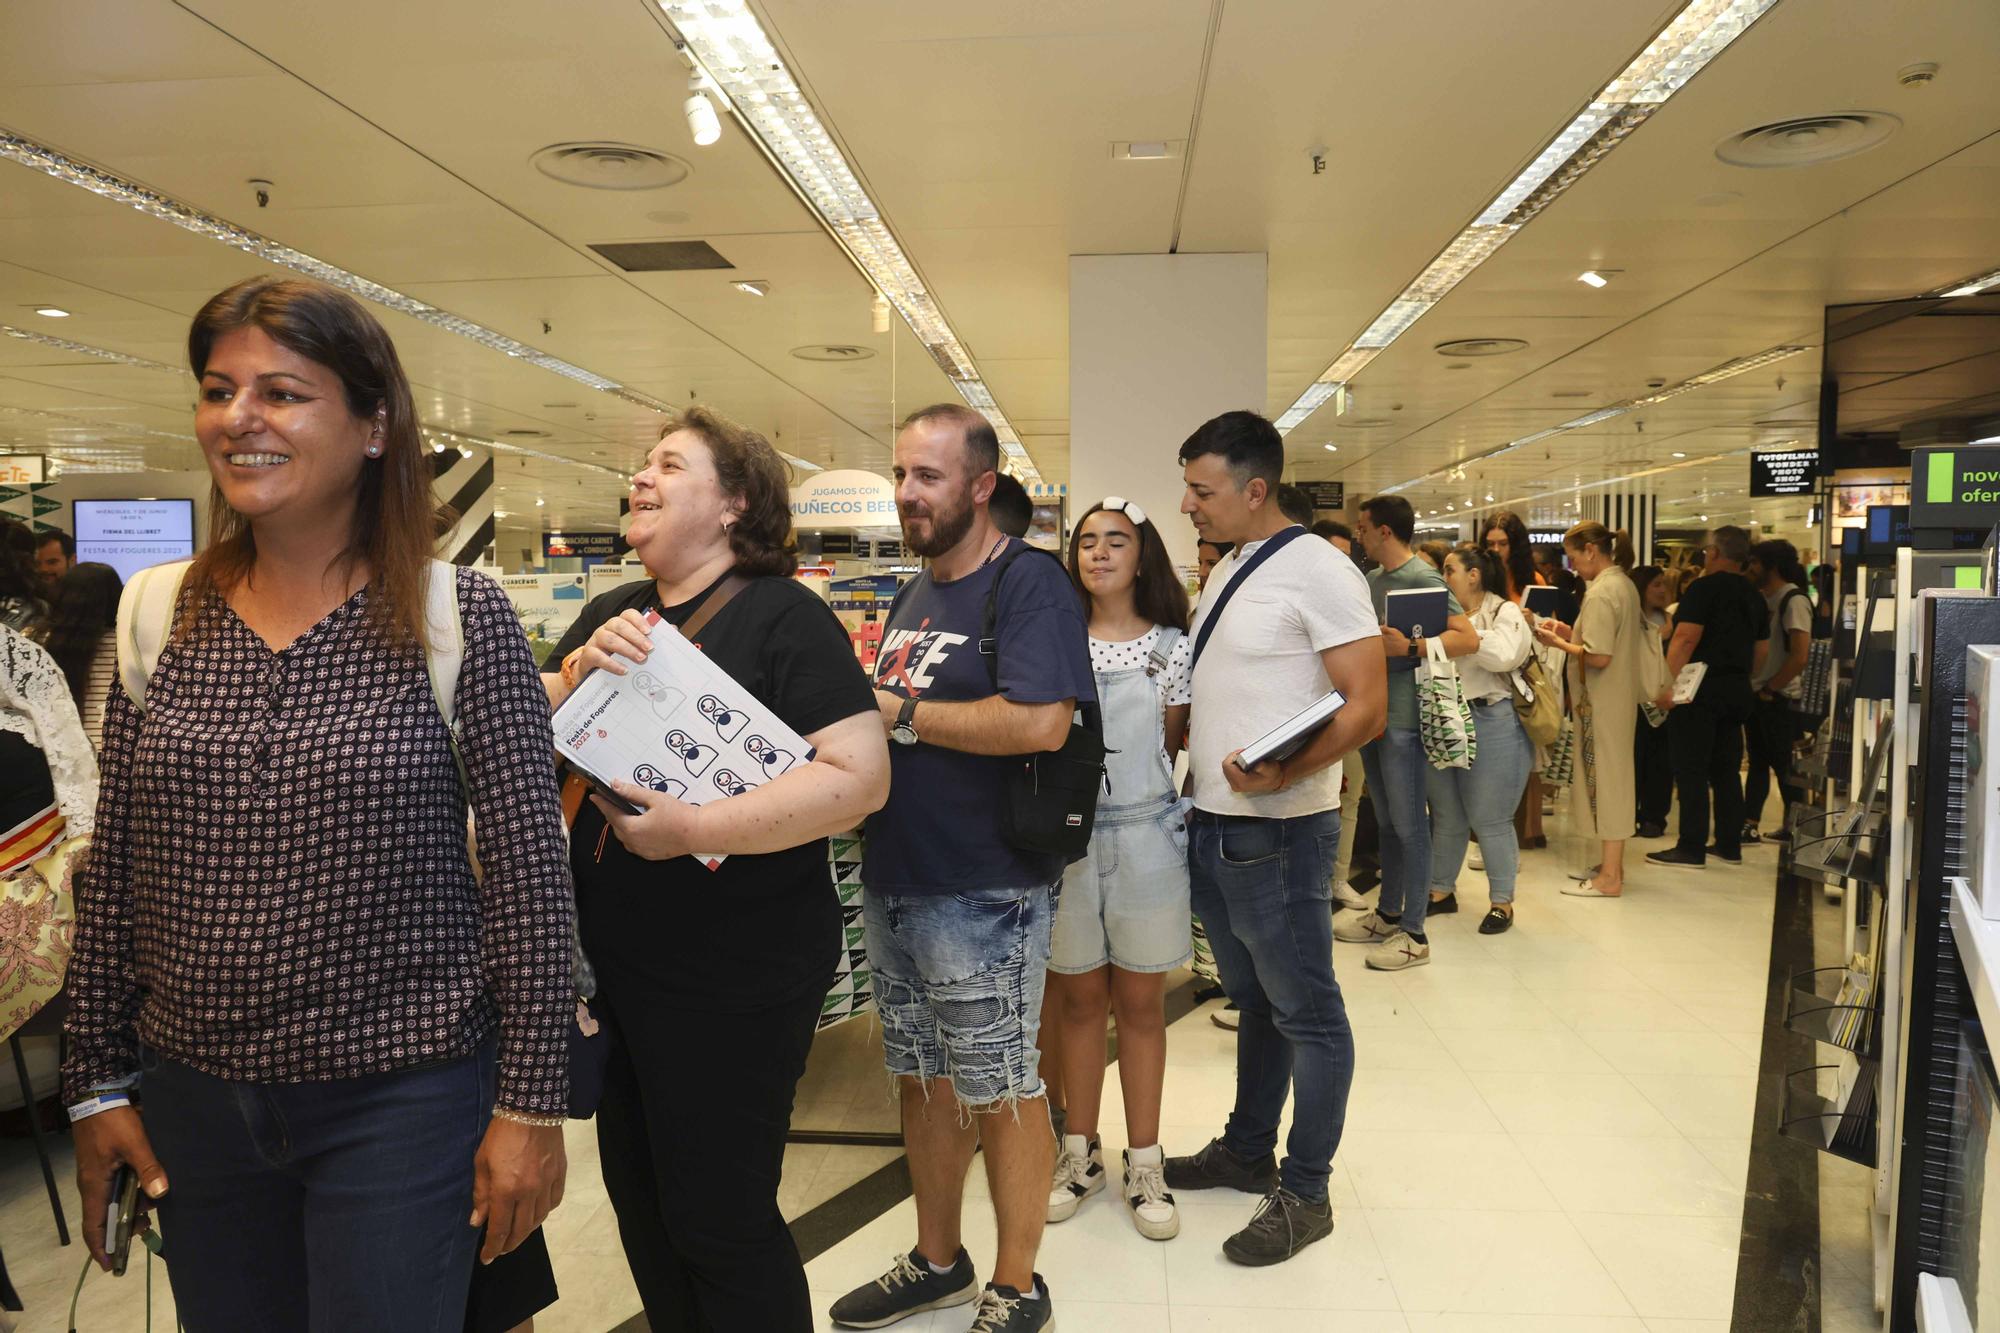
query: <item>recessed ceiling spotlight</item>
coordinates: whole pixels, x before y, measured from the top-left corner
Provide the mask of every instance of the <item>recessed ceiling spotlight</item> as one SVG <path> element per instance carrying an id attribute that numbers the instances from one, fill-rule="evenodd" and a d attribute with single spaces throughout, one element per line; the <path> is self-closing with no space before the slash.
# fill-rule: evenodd
<path id="1" fill-rule="evenodd" d="M 1676 451 L 1672 453 L 1672 457 L 1676 459 L 1683 459 L 1687 457 L 1686 453 L 1681 451 Z"/>
<path id="2" fill-rule="evenodd" d="M 535 501 L 535 507 L 544 507 L 546 503 L 545 498 L 541 497 L 537 497 Z"/>
<path id="3" fill-rule="evenodd" d="M 1448 502 L 1445 506 L 1445 510 L 1448 512 L 1455 512 L 1456 506 L 1452 503 Z M 1438 511 L 1433 510 L 1432 513 L 1436 513 Z"/>
<path id="4" fill-rule="evenodd" d="M 432 450 L 434 454 L 442 454 L 445 450 L 446 446 L 442 441 L 432 440 Z"/>
<path id="5" fill-rule="evenodd" d="M 1710 516 L 1704 513 L 1697 515 L 1698 521 L 1707 522 Z"/>
<path id="6" fill-rule="evenodd" d="M 62 308 L 51 306 L 40 306 L 34 308 L 34 313 L 40 316 L 51 318 L 65 318 L 70 317 L 70 312 Z"/>
<path id="7" fill-rule="evenodd" d="M 460 446 L 459 451 L 461 457 L 468 459 L 473 458 L 473 449 L 469 446 Z"/>
<path id="8" fill-rule="evenodd" d="M 1578 281 L 1593 288 L 1601 289 L 1609 285 L 1610 278 L 1605 271 L 1595 270 L 1587 270 L 1578 275 Z"/>
<path id="9" fill-rule="evenodd" d="M 1495 496 L 1489 492 L 1484 495 L 1485 502 L 1490 503 L 1495 502 Z"/>
<path id="10" fill-rule="evenodd" d="M 702 77 L 698 74 L 690 80 L 689 95 L 684 103 L 684 112 L 693 141 L 698 146 L 712 146 L 721 138 L 721 124 L 716 110 L 706 93 Z"/>
<path id="11" fill-rule="evenodd" d="M 1338 446 L 1330 442 L 1324 444 L 1323 447 L 1327 452 L 1338 452 Z"/>
<path id="12" fill-rule="evenodd" d="M 731 281 L 730 285 L 736 290 L 747 295 L 761 297 L 769 294 L 771 284 L 766 280 L 746 280 Z"/>

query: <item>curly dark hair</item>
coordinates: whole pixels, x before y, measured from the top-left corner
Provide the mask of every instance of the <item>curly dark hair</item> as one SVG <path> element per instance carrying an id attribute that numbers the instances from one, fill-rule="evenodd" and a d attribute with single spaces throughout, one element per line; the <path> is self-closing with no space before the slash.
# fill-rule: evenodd
<path id="1" fill-rule="evenodd" d="M 681 411 L 663 426 L 659 439 L 683 430 L 693 433 L 709 447 L 723 495 L 744 505 L 740 517 L 729 528 L 729 541 L 736 560 L 736 571 L 749 576 L 791 576 L 798 567 L 790 507 L 790 477 L 786 463 L 765 436 L 697 403 Z"/>

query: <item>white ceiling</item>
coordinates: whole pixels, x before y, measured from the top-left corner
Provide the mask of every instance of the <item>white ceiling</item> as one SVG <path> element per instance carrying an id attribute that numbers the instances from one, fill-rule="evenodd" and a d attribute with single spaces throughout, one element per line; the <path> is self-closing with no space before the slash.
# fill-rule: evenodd
<path id="1" fill-rule="evenodd" d="M 834 465 L 883 467 L 894 420 L 952 390 L 913 337 L 869 332 L 869 287 L 735 125 L 710 149 L 693 146 L 680 113 L 687 73 L 653 4 L 355 0 L 336 6 L 262 0 L 14 0 L 0 9 L 0 126 L 672 403 L 698 397 L 774 435 L 784 450 Z M 1265 251 L 1270 257 L 1268 412 L 1280 412 L 1679 6 L 1652 0 L 1304 4 L 1171 0 L 975 5 L 959 0 L 763 0 L 759 12 L 1049 479 L 1068 473 L 1067 256 L 1082 253 Z M 1745 448 L 1814 438 L 1823 307 L 1921 292 L 2000 266 L 2000 9 L 1985 0 L 1890 6 L 1786 0 L 1359 375 L 1347 417 L 1325 408 L 1291 434 L 1298 473 L 1369 492 L 1781 342 L 1809 345 L 1799 357 L 1474 467 L 1463 486 L 1417 488 L 1419 506 L 1533 496 L 1688 460 L 1655 482 L 1684 508 L 1797 527 L 1798 502 L 1744 502 Z M 162 363 L 177 364 L 188 317 L 210 293 L 269 264 L 28 169 L 0 162 L 0 321 Z M 624 469 L 655 434 L 657 415 L 399 314 L 387 314 L 428 422 L 477 436 L 509 438 L 566 458 Z M 150 467 L 191 467 L 187 379 L 0 337 L 0 442 L 27 449 L 120 444 Z M 1870 153 L 1805 169 L 1756 171 L 1722 165 L 1713 147 L 1734 132 L 1790 116 L 1852 108 L 1896 114 L 1902 130 Z M 549 143 L 602 139 L 644 144 L 688 161 L 690 179 L 661 191 L 588 191 L 540 176 L 528 157 Z M 621 485 L 606 473 L 503 455 L 501 506 L 580 526 L 610 523 Z M 587 249 L 594 242 L 702 237 L 737 265 L 729 272 L 626 275 Z M 1453 366 L 1432 345 L 1463 336 L 1525 338 L 1527 351 Z M 1185 159 L 1118 163 L 1112 141 L 1191 138 Z M 862 345 L 877 355 L 856 365 L 809 364 L 790 350 L 816 342 Z M 1943 66 L 1929 88 L 1899 88 L 1896 70 L 1921 59 Z M 1624 270 L 1601 292 L 1573 280 L 1587 267 Z M 770 297 L 738 294 L 729 278 L 768 279 Z M 250 178 L 274 181 L 270 207 L 257 207 Z M 49 322 L 27 308 L 45 302 L 75 313 Z"/>

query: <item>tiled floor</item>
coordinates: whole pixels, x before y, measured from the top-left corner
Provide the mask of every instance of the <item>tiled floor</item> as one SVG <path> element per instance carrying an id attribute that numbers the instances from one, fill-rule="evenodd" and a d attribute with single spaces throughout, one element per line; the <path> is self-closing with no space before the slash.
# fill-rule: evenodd
<path id="1" fill-rule="evenodd" d="M 1250 1197 L 1183 1194 L 1183 1234 L 1165 1245 L 1140 1239 L 1109 1192 L 1048 1233 L 1040 1262 L 1069 1333 L 1238 1333 L 1251 1316 L 1259 1333 L 1388 1333 L 1720 1333 L 1729 1321 L 1768 956 L 1774 852 L 1753 848 L 1743 866 L 1695 873 L 1649 868 L 1633 855 L 1628 897 L 1617 902 L 1564 898 L 1561 851 L 1526 856 L 1517 929 L 1499 938 L 1476 935 L 1481 875 L 1465 874 L 1467 912 L 1433 920 L 1434 965 L 1397 976 L 1366 971 L 1356 946 L 1337 946 L 1336 963 L 1357 1035 L 1357 1076 L 1334 1182 L 1337 1234 L 1277 1269 L 1247 1270 L 1226 1263 L 1217 1247 L 1254 1207 Z M 605 1333 L 639 1308 L 599 1177 L 591 1127 L 572 1126 L 569 1198 L 547 1226 L 564 1300 L 537 1320 L 541 1333 Z M 24 1141 L 0 1144 L 0 1244 L 30 1306 L 23 1329 L 59 1330 L 81 1253 L 55 1248 L 33 1159 Z M 1232 1100 L 1234 1039 L 1197 1011 L 1170 1028 L 1165 1135 L 1169 1151 L 1190 1151 L 1216 1132 Z M 887 1087 L 865 1049 L 873 1039 L 864 1020 L 825 1034 L 800 1093 L 799 1126 L 848 1130 L 887 1127 Z M 906 1201 L 819 1256 L 807 1269 L 818 1306 L 877 1273 L 913 1240 L 913 1206 Z M 782 1205 L 794 1217 L 895 1157 L 881 1148 L 796 1146 L 788 1152 Z M 143 1327 L 140 1281 L 92 1278 L 79 1327 L 118 1333 Z M 978 1160 L 968 1185 L 967 1245 L 980 1265 L 991 1263 L 993 1224 Z M 1105 1155 L 1124 1146 L 1117 1079 L 1106 1082 Z M 901 1324 L 913 1333 L 955 1333 L 970 1321 L 965 1308 Z"/>

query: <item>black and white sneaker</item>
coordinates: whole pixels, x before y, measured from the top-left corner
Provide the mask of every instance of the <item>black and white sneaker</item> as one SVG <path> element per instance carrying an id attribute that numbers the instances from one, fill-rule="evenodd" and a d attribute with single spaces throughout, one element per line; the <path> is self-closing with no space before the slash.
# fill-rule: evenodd
<path id="1" fill-rule="evenodd" d="M 888 1327 L 914 1314 L 967 1304 L 980 1294 L 970 1255 L 961 1247 L 949 1274 L 936 1274 L 919 1250 L 900 1256 L 885 1274 L 840 1298 L 830 1309 L 831 1320 L 838 1326 L 860 1330 Z"/>
<path id="2" fill-rule="evenodd" d="M 1685 852 L 1676 847 L 1668 849 L 1647 854 L 1646 861 L 1651 864 L 1684 869 L 1702 869 L 1705 864 L 1705 855 Z"/>
<path id="3" fill-rule="evenodd" d="M 1258 1161 L 1244 1161 L 1229 1151 L 1218 1137 L 1192 1156 L 1166 1158 L 1164 1166 L 1164 1182 L 1170 1189 L 1201 1189 L 1225 1187 L 1256 1194 L 1268 1193 L 1276 1185 L 1277 1167 L 1274 1154 L 1266 1154 Z"/>
<path id="4" fill-rule="evenodd" d="M 1043 1333 L 1054 1329 L 1052 1303 L 1045 1280 L 1038 1273 L 1034 1275 L 1034 1291 L 1024 1294 L 1015 1288 L 989 1283 L 979 1294 L 979 1304 L 967 1333 Z"/>
<path id="5" fill-rule="evenodd" d="M 1335 1224 L 1330 1201 L 1309 1202 L 1281 1187 L 1269 1194 L 1246 1227 L 1225 1241 L 1222 1248 L 1225 1256 L 1234 1262 L 1248 1266 L 1268 1266 L 1288 1260 L 1309 1244 L 1332 1234 Z"/>
<path id="6" fill-rule="evenodd" d="M 1733 865 L 1740 865 L 1744 862 L 1740 849 L 1732 853 L 1722 850 L 1719 846 L 1711 844 L 1705 850 L 1706 856 Z"/>
<path id="7" fill-rule="evenodd" d="M 1074 1215 L 1085 1198 L 1104 1189 L 1107 1179 L 1099 1140 L 1078 1135 L 1066 1135 L 1060 1146 L 1050 1194 L 1046 1219 L 1050 1223 L 1060 1223 Z"/>

